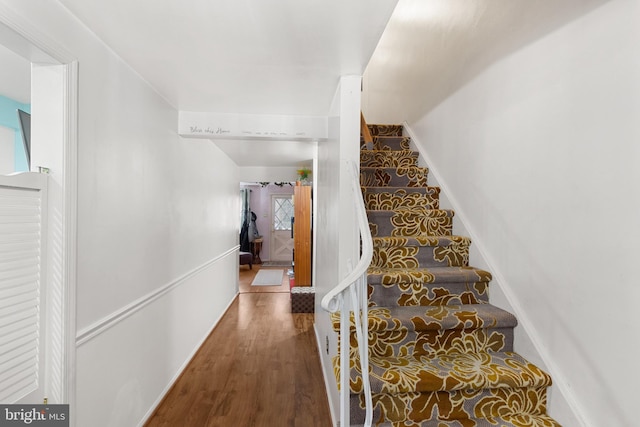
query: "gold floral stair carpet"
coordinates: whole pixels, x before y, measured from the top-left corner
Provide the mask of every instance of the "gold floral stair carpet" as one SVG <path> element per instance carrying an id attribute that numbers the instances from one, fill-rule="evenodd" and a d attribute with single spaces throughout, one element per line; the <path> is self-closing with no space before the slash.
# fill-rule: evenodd
<path id="1" fill-rule="evenodd" d="M 373 146 L 362 145 L 360 179 L 374 244 L 374 254 L 368 273 L 369 315 L 368 319 L 370 364 L 369 371 L 374 407 L 374 425 L 384 427 L 556 427 L 560 425 L 546 414 L 547 387 L 551 385 L 551 377 L 513 351 L 514 329 L 518 322 L 513 315 L 489 303 L 490 272 L 469 266 L 469 238 L 452 234 L 454 211 L 439 209 L 440 188 L 427 185 L 428 168 L 418 166 L 418 153 L 412 150 L 410 139 L 402 135 L 402 125 L 369 125 L 374 141 Z M 351 333 L 350 408 L 352 427 L 364 423 L 364 399 L 356 338 Z M 339 380 L 339 358 L 334 358 L 334 372 Z M 333 327 L 339 332 L 339 315 L 333 315 Z"/>

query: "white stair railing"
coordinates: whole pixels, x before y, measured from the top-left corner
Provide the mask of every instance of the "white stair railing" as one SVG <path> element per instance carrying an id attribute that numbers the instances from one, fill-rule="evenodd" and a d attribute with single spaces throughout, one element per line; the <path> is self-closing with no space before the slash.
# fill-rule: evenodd
<path id="1" fill-rule="evenodd" d="M 350 272 L 337 286 L 326 294 L 322 300 L 321 305 L 324 310 L 333 313 L 340 311 L 340 427 L 350 426 L 350 335 L 352 321 L 355 327 L 366 407 L 365 427 L 371 427 L 373 408 L 369 378 L 368 343 L 368 310 L 367 271 L 373 255 L 373 245 L 360 184 L 358 165 L 354 162 L 348 162 L 349 169 L 352 173 L 351 181 L 361 245 L 361 252 L 359 262 L 352 268 L 351 262 L 349 266 Z"/>

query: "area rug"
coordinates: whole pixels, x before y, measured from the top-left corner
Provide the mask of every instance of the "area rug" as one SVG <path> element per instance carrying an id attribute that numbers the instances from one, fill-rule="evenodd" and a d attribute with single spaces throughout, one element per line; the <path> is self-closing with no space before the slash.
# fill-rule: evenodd
<path id="1" fill-rule="evenodd" d="M 261 265 L 264 267 L 291 267 L 292 264 L 291 261 L 266 261 Z"/>
<path id="2" fill-rule="evenodd" d="M 280 286 L 283 280 L 284 270 L 280 269 L 261 269 L 256 275 L 251 285 L 252 286 Z"/>

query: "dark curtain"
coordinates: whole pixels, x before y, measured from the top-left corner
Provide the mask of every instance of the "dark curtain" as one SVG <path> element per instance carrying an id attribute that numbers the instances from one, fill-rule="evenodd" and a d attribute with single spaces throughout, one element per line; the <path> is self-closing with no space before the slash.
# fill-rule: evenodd
<path id="1" fill-rule="evenodd" d="M 249 237 L 249 227 L 251 219 L 250 202 L 250 195 L 251 189 L 240 189 L 241 193 L 242 208 L 241 215 L 240 244 L 240 252 L 251 252 Z"/>

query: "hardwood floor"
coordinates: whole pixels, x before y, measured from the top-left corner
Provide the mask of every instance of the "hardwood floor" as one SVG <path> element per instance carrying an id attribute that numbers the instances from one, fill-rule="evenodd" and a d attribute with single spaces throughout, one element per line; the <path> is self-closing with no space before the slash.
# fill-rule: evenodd
<path id="1" fill-rule="evenodd" d="M 287 282 L 280 286 L 251 288 L 250 284 L 260 267 L 255 265 L 252 270 L 240 267 L 240 288 L 241 292 L 147 423 L 145 427 L 199 427 L 203 426 L 240 427 L 279 427 L 283 426 L 310 427 L 330 427 L 332 423 L 313 328 L 313 314 L 290 314 L 290 302 Z"/>

